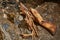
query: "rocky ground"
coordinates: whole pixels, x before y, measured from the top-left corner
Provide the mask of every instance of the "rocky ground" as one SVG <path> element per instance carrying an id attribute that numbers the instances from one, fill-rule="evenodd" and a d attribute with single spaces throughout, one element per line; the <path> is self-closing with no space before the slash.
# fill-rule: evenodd
<path id="1" fill-rule="evenodd" d="M 32 32 L 28 30 L 26 24 L 22 15 L 19 15 L 17 13 L 21 13 L 18 6 L 18 2 L 17 4 L 16 1 L 13 0 L 12 2 L 5 0 L 7 1 L 4 1 L 0 0 L 0 40 L 32 40 L 32 38 L 31 37 L 27 38 L 23 38 L 19 35 L 22 33 L 30 33 Z M 60 4 L 52 2 L 45 2 L 39 5 L 35 3 L 34 5 L 30 3 L 26 2 L 28 3 L 25 3 L 23 2 L 28 8 L 31 7 L 35 8 L 42 16 L 44 19 L 53 23 L 57 26 L 57 29 L 55 35 L 51 35 L 51 33 L 49 33 L 49 31 L 42 27 L 43 26 L 37 25 L 39 36 L 34 38 L 34 40 L 60 40 Z M 14 24 L 10 22 L 10 21 L 3 17 L 5 16 L 2 14 L 7 13 L 12 13 L 13 12 L 17 15 L 18 15 L 17 18 L 15 18 L 14 23 Z M 8 10 L 6 11 L 8 12 L 3 12 L 2 9 Z M 21 21 L 17 20 L 18 17 Z M 17 25 L 20 24 L 19 26 Z"/>

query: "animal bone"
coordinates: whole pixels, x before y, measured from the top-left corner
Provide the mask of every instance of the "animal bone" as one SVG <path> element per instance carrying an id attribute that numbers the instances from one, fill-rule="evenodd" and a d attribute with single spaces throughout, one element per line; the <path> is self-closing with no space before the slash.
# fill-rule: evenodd
<path id="1" fill-rule="evenodd" d="M 29 16 L 32 16 L 33 20 L 41 25 L 47 29 L 52 33 L 50 34 L 54 34 L 56 31 L 56 25 L 52 24 L 51 22 L 45 21 L 42 17 L 38 12 L 38 11 L 32 8 L 30 9 L 32 10 L 28 10 L 21 2 L 21 6 L 20 4 L 22 11 L 22 13 L 23 11 L 26 15 L 28 11 L 29 13 L 27 14 L 32 14 Z"/>
<path id="2" fill-rule="evenodd" d="M 37 20 L 37 24 L 38 23 L 47 29 L 53 34 L 56 32 L 56 25 L 52 24 L 51 22 L 45 21 L 42 17 L 38 12 L 38 11 L 32 8 L 31 9 L 32 14 L 36 19 L 34 20 Z"/>
<path id="3" fill-rule="evenodd" d="M 25 20 L 31 29 L 32 30 L 32 34 L 24 34 L 26 35 L 22 34 L 24 36 L 31 36 L 35 35 L 33 36 L 38 35 L 36 26 L 33 21 L 32 17 L 31 12 L 29 12 L 27 8 L 21 3 L 20 4 L 20 8 L 22 11 L 26 16 Z"/>

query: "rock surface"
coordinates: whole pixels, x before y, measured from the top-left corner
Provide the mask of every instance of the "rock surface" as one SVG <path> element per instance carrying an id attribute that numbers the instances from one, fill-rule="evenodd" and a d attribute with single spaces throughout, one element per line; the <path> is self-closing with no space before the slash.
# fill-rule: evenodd
<path id="1" fill-rule="evenodd" d="M 1 0 L 0 3 L 0 25 L 3 25 L 1 26 L 0 27 L 0 31 L 1 31 L 3 32 L 0 32 L 0 39 L 2 40 L 32 40 L 32 38 L 31 37 L 27 38 L 26 39 L 21 37 L 20 34 L 23 33 L 30 33 L 32 32 L 28 30 L 27 27 L 27 26 L 24 20 L 22 15 L 20 15 L 16 14 L 18 15 L 17 19 L 18 17 L 20 19 L 21 17 L 21 21 L 20 21 L 16 19 L 15 20 L 15 24 L 11 23 L 11 22 L 4 18 L 3 19 L 3 14 L 5 13 L 9 13 L 14 12 L 15 14 L 18 13 L 19 13 L 19 7 L 15 6 L 18 4 L 14 2 L 16 1 L 12 2 L 14 3 L 8 3 L 10 4 L 7 3 L 6 2 L 8 2 L 7 0 L 3 2 L 3 1 Z M 48 31 L 41 26 L 39 25 L 37 25 L 38 29 L 39 36 L 33 39 L 36 40 L 60 40 L 60 5 L 58 3 L 48 2 L 44 2 L 46 3 L 42 3 L 41 5 L 35 4 L 39 6 L 34 7 L 34 6 L 36 6 L 31 4 L 26 7 L 33 7 L 40 13 L 44 19 L 53 23 L 57 26 L 57 30 L 55 34 L 56 35 L 51 35 Z M 2 9 L 6 9 L 7 11 L 7 12 L 3 12 Z M 5 3 L 6 3 L 6 7 L 5 5 L 4 7 Z M 24 4 L 27 5 L 27 4 L 28 3 Z M 20 24 L 20 26 L 17 25 Z M 3 3 L 3 5 L 1 4 Z M 2 29 L 3 30 L 1 30 L 1 29 Z M 3 39 L 1 39 L 1 38 L 2 38 Z"/>

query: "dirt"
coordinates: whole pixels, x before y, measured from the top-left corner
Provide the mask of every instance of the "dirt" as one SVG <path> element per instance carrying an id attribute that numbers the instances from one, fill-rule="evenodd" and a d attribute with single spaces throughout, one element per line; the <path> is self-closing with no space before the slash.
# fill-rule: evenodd
<path id="1" fill-rule="evenodd" d="M 2 0 L 0 0 L 0 24 L 1 25 L 0 28 L 2 32 L 0 33 L 0 38 L 2 38 L 2 39 L 0 39 L 0 40 L 32 40 L 32 37 L 29 37 L 29 38 L 22 38 L 22 36 L 20 36 L 21 33 L 31 33 L 31 31 L 30 30 L 28 30 L 27 26 L 24 20 L 24 17 L 22 15 L 19 15 L 15 13 L 22 13 L 20 11 L 17 3 L 14 1 L 12 3 L 9 3 L 9 1 L 6 0 L 6 1 L 2 1 Z M 39 5 L 36 3 L 35 4 L 32 3 L 32 4 L 27 2 L 27 3 L 26 2 L 25 3 L 23 2 L 27 6 L 27 8 L 30 8 L 30 7 L 35 8 L 41 15 L 45 20 L 52 22 L 54 24 L 57 26 L 57 30 L 56 30 L 56 33 L 53 35 L 49 31 L 42 27 L 43 26 L 37 25 L 37 28 L 38 28 L 38 33 L 39 33 L 39 36 L 34 38 L 34 40 L 60 40 L 60 4 L 57 3 L 54 3 L 54 2 L 44 2 L 43 3 Z M 15 14 L 17 15 L 17 18 L 15 18 L 15 20 L 14 20 L 14 24 L 9 21 L 10 21 L 3 17 L 3 15 L 4 13 L 11 13 L 14 12 Z M 7 10 L 7 12 L 3 12 L 2 9 L 6 9 Z M 21 19 L 21 21 L 18 20 L 17 18 Z M 20 24 L 20 26 L 17 25 Z M 32 2 L 32 1 L 31 1 Z"/>

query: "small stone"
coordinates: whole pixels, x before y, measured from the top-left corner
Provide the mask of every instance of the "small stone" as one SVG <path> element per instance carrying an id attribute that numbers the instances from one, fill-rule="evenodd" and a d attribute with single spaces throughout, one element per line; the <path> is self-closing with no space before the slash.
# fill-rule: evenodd
<path id="1" fill-rule="evenodd" d="M 7 18 L 7 15 L 5 14 L 3 14 L 3 18 Z"/>
<path id="2" fill-rule="evenodd" d="M 6 7 L 7 6 L 7 2 L 3 1 L 5 2 L 2 2 L 2 6 Z"/>
<path id="3" fill-rule="evenodd" d="M 5 23 L 1 25 L 3 26 L 2 27 L 6 30 L 9 26 L 9 24 Z"/>
<path id="4" fill-rule="evenodd" d="M 23 20 L 23 16 L 20 15 L 19 18 L 20 22 L 21 21 Z"/>

